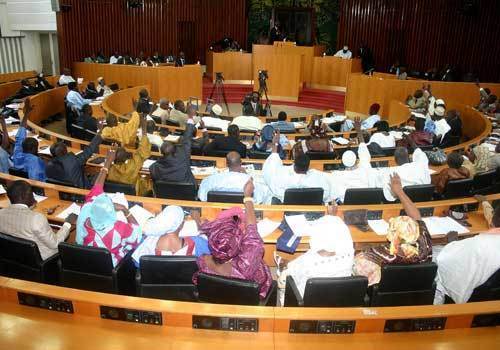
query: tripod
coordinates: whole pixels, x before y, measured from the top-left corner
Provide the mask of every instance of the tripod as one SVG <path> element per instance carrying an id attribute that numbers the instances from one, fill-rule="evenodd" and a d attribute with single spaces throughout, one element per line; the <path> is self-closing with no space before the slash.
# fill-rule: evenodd
<path id="1" fill-rule="evenodd" d="M 260 97 L 265 96 L 266 106 L 265 104 L 266 115 L 272 116 L 271 104 L 269 99 L 268 97 L 268 93 L 267 84 L 265 79 L 259 79 L 259 88 L 258 92 Z"/>
<path id="2" fill-rule="evenodd" d="M 216 73 L 216 79 L 213 85 L 211 93 L 209 99 L 212 100 L 215 92 L 215 103 L 220 103 L 222 99 L 224 102 L 229 116 L 230 112 L 227 101 L 223 83 L 224 79 L 222 73 Z"/>

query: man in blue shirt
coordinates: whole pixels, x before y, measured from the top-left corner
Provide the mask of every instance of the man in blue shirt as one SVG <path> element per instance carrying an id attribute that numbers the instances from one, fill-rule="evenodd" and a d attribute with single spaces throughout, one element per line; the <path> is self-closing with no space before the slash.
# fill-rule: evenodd
<path id="1" fill-rule="evenodd" d="M 271 123 L 271 124 L 275 130 L 278 130 L 283 133 L 293 133 L 295 132 L 295 128 L 294 123 L 290 122 L 287 122 L 287 116 L 286 112 L 282 111 L 280 111 L 278 115 L 278 122 L 275 122 Z"/>
<path id="2" fill-rule="evenodd" d="M 77 88 L 77 83 L 75 82 L 70 82 L 68 85 L 69 92 L 66 96 L 66 99 L 68 103 L 76 108 L 80 111 L 85 104 L 91 104 L 89 103 L 93 101 L 88 99 L 84 99 L 80 93 Z"/>
<path id="3" fill-rule="evenodd" d="M 29 98 L 28 97 L 25 101 L 23 110 L 24 116 L 21 122 L 20 127 L 17 133 L 15 143 L 14 150 L 12 158 L 13 158 L 14 168 L 27 172 L 30 179 L 46 182 L 45 164 L 43 160 L 38 157 L 38 142 L 35 138 L 27 137 L 27 130 L 26 128 L 32 108 Z"/>

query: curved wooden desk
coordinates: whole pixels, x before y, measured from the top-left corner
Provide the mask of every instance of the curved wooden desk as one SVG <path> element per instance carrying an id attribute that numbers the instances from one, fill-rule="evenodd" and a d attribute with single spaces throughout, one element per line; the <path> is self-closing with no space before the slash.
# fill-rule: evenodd
<path id="1" fill-rule="evenodd" d="M 8 82 L 0 84 L 0 101 L 2 101 L 16 94 L 21 87 L 21 85 L 20 81 L 11 81 L 13 82 Z M 46 77 L 47 80 L 51 85 L 56 86 L 57 82 L 58 82 L 59 76 L 50 76 Z M 32 83 L 36 82 L 35 81 L 34 77 L 33 79 L 28 80 Z"/>
<path id="2" fill-rule="evenodd" d="M 349 349 L 426 349 L 433 350 L 452 349 L 457 350 L 474 348 L 495 349 L 500 341 L 499 327 L 471 328 L 474 316 L 500 313 L 500 301 L 454 305 L 374 308 L 286 308 L 221 305 L 167 301 L 90 292 L 0 277 L 0 329 L 2 333 L 0 347 L 7 349 L 21 348 L 26 349 L 133 349 L 155 347 L 173 349 L 181 348 L 198 349 L 290 349 L 302 349 L 306 346 L 322 349 L 342 349 L 348 344 Z M 288 333 L 291 321 L 299 320 L 350 320 L 356 322 L 353 334 L 298 334 Z M 246 332 L 193 329 L 192 324 L 193 316 L 244 318 L 258 320 L 258 331 L 251 333 Z M 105 306 L 161 313 L 162 326 L 124 322 L 101 318 L 100 306 Z M 420 332 L 384 333 L 385 321 L 405 319 L 426 319 L 435 317 L 446 318 L 444 330 Z M 70 301 L 75 311 L 71 314 L 22 305 L 18 304 L 18 292 Z"/>
<path id="3" fill-rule="evenodd" d="M 0 74 L 0 83 L 7 82 L 12 82 L 12 81 L 35 77 L 38 73 L 34 70 L 30 71 L 18 72 L 10 73 L 6 73 Z"/>

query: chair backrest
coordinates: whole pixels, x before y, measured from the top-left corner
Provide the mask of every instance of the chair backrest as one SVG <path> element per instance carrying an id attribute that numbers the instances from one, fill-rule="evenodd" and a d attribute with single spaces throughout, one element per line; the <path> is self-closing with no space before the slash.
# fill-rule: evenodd
<path id="1" fill-rule="evenodd" d="M 345 205 L 352 205 L 375 204 L 382 204 L 384 200 L 384 196 L 382 188 L 357 188 L 355 189 L 347 189 L 345 193 L 344 202 Z"/>
<path id="2" fill-rule="evenodd" d="M 466 197 L 471 196 L 473 185 L 473 179 L 468 179 L 452 180 L 448 181 L 443 194 L 443 197 L 447 199 Z"/>
<path id="3" fill-rule="evenodd" d="M 487 281 L 481 285 L 475 288 L 471 296 L 467 302 L 474 302 L 496 300 L 500 300 L 500 269 L 498 269 L 493 275 L 489 277 Z"/>
<path id="4" fill-rule="evenodd" d="M 229 150 L 209 150 L 205 152 L 205 155 L 209 157 L 226 157 L 229 152 L 232 152 Z"/>
<path id="5" fill-rule="evenodd" d="M 368 285 L 368 281 L 366 277 L 360 276 L 355 276 L 351 277 L 329 278 L 312 278 L 307 281 L 303 298 L 305 307 L 349 307 L 364 306 L 365 304 L 364 300 Z"/>
<path id="6" fill-rule="evenodd" d="M 432 201 L 434 192 L 435 190 L 435 186 L 431 184 L 425 184 L 421 185 L 417 185 L 405 186 L 403 189 L 404 191 L 413 202 L 421 202 Z"/>
<path id="7" fill-rule="evenodd" d="M 13 168 L 9 168 L 9 173 L 10 175 L 24 178 L 28 179 L 27 178 L 29 177 L 27 172 L 21 169 Z"/>
<path id="8" fill-rule="evenodd" d="M 474 176 L 473 181 L 473 189 L 476 193 L 476 191 L 487 190 L 493 186 L 494 180 L 495 182 L 497 176 L 497 172 L 496 170 L 497 169 L 484 172 L 478 173 Z"/>
<path id="9" fill-rule="evenodd" d="M 383 147 L 382 150 L 384 154 L 384 156 L 389 157 L 394 156 L 395 151 L 396 147 Z"/>
<path id="10" fill-rule="evenodd" d="M 283 204 L 288 205 L 323 205 L 323 200 L 324 188 L 299 188 L 297 189 L 288 189 L 285 191 Z"/>
<path id="11" fill-rule="evenodd" d="M 38 247 L 35 242 L 26 239 L 14 237 L 6 234 L 0 233 L 0 266 L 2 267 L 0 271 L 3 275 L 10 277 L 38 282 L 42 282 L 42 274 L 41 267 L 42 261 Z"/>
<path id="12" fill-rule="evenodd" d="M 437 265 L 431 261 L 426 263 L 407 265 L 386 265 L 382 267 L 381 276 L 381 280 L 374 290 L 371 300 L 371 306 L 396 306 L 419 305 L 429 305 L 433 303 L 435 291 L 435 277 L 437 270 Z"/>
<path id="13" fill-rule="evenodd" d="M 247 153 L 248 158 L 255 159 L 267 159 L 268 157 L 271 153 L 269 152 L 265 152 L 253 150 L 249 150 Z"/>
<path id="14" fill-rule="evenodd" d="M 49 183 L 61 186 L 72 187 L 74 187 L 72 183 L 65 181 L 52 178 L 47 178 L 46 182 Z"/>
<path id="15" fill-rule="evenodd" d="M 114 286 L 113 273 L 113 265 L 110 252 L 106 249 L 79 245 L 62 242 L 58 247 L 61 260 L 61 282 L 63 286 L 88 290 L 104 292 L 117 292 Z"/>
<path id="16" fill-rule="evenodd" d="M 233 203 L 243 203 L 243 200 L 244 196 L 243 192 L 238 192 L 216 191 L 209 191 L 207 194 L 207 202 Z"/>
<path id="17" fill-rule="evenodd" d="M 123 193 L 127 195 L 136 195 L 135 187 L 134 185 L 117 183 L 115 182 L 106 181 L 104 184 L 104 191 L 108 193 L 114 193 L 118 192 Z"/>
<path id="18" fill-rule="evenodd" d="M 258 283 L 238 279 L 234 279 L 215 275 L 200 273 L 198 276 L 198 297 L 200 301 L 217 304 L 251 305 L 259 305 L 259 287 Z"/>
<path id="19" fill-rule="evenodd" d="M 336 154 L 333 152 L 315 152 L 311 151 L 306 153 L 310 160 L 330 160 L 335 159 Z"/>
<path id="20" fill-rule="evenodd" d="M 162 198 L 170 199 L 189 200 L 196 200 L 197 195 L 195 186 L 191 183 L 163 182 L 165 181 L 155 181 L 153 185 L 154 185 L 154 189 L 155 197 Z"/>
<path id="21" fill-rule="evenodd" d="M 137 289 L 139 296 L 162 299 L 171 300 L 194 301 L 198 299 L 195 297 L 196 287 L 192 281 L 193 274 L 199 270 L 196 261 L 196 257 L 188 256 L 142 256 L 140 260 L 140 265 L 137 283 Z"/>

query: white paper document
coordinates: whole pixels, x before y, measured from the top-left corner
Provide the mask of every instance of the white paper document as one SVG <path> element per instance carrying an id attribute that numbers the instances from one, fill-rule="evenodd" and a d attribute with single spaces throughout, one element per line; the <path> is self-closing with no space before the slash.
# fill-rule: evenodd
<path id="1" fill-rule="evenodd" d="M 306 127 L 306 125 L 302 122 L 293 122 L 294 128 L 297 129 L 301 129 Z"/>
<path id="2" fill-rule="evenodd" d="M 6 124 L 9 125 L 10 125 L 17 122 L 18 124 L 20 121 L 21 120 L 11 117 L 9 117 L 5 119 Z"/>
<path id="3" fill-rule="evenodd" d="M 126 207 L 128 210 L 128 202 L 126 198 L 124 193 L 116 192 L 118 193 L 107 193 L 107 194 L 111 199 L 113 203 L 122 205 Z"/>
<path id="4" fill-rule="evenodd" d="M 4 185 L 0 185 L 0 196 L 2 194 L 6 194 L 6 191 L 4 187 L 2 186 Z"/>
<path id="5" fill-rule="evenodd" d="M 257 227 L 258 232 L 261 237 L 263 238 L 269 235 L 273 232 L 279 227 L 281 223 L 279 222 L 273 221 L 267 218 L 264 218 L 264 219 L 258 222 Z"/>
<path id="6" fill-rule="evenodd" d="M 154 215 L 150 212 L 142 207 L 138 205 L 134 205 L 133 207 L 129 209 L 130 214 L 135 218 L 140 227 L 144 227 L 145 224 L 149 219 L 154 217 Z"/>
<path id="7" fill-rule="evenodd" d="M 461 234 L 468 233 L 469 231 L 468 229 L 453 219 L 447 216 L 445 217 L 437 217 L 434 216 L 421 219 L 424 221 L 431 236 L 440 235 L 445 235 L 451 231 L 455 231 Z"/>
<path id="8" fill-rule="evenodd" d="M 186 220 L 184 223 L 183 227 L 179 234 L 180 237 L 183 237 L 196 236 L 199 234 L 198 227 L 195 220 Z"/>
<path id="9" fill-rule="evenodd" d="M 349 140 L 346 139 L 342 137 L 336 137 L 332 138 L 332 140 L 333 141 L 341 145 L 345 145 L 349 144 Z"/>
<path id="10" fill-rule="evenodd" d="M 194 176 L 195 175 L 210 175 L 214 174 L 218 172 L 218 169 L 212 166 L 213 167 L 201 167 L 191 166 L 191 170 Z"/>
<path id="11" fill-rule="evenodd" d="M 50 147 L 46 146 L 43 146 L 39 148 L 38 153 L 44 155 L 52 156 L 51 152 L 50 151 Z"/>
<path id="12" fill-rule="evenodd" d="M 326 124 L 330 124 L 338 122 L 343 122 L 346 118 L 346 116 L 344 115 L 335 115 L 335 116 L 323 118 L 321 121 Z"/>
<path id="13" fill-rule="evenodd" d="M 49 197 L 42 196 L 34 193 L 34 198 L 37 203 L 39 203 L 47 199 Z"/>
<path id="14" fill-rule="evenodd" d="M 389 225 L 387 221 L 383 219 L 379 220 L 368 220 L 368 224 L 371 229 L 378 235 L 386 235 L 388 231 L 389 227 Z"/>
<path id="15" fill-rule="evenodd" d="M 173 143 L 177 143 L 179 141 L 180 137 L 181 136 L 175 135 L 167 135 L 164 139 L 164 141 L 168 141 Z"/>
<path id="16" fill-rule="evenodd" d="M 149 169 L 151 165 L 155 163 L 156 161 L 157 160 L 146 159 L 143 163 L 142 168 L 145 169 Z"/>
<path id="17" fill-rule="evenodd" d="M 299 237 L 306 236 L 310 236 L 311 234 L 311 228 L 310 224 L 306 219 L 305 215 L 294 215 L 290 216 L 285 216 L 285 219 L 290 228 L 293 232 L 294 235 Z"/>
<path id="18" fill-rule="evenodd" d="M 8 132 L 9 137 L 13 138 L 14 137 L 16 136 L 19 129 L 17 128 L 15 129 L 14 129 Z"/>
<path id="19" fill-rule="evenodd" d="M 73 214 L 79 215 L 81 210 L 81 208 L 78 204 L 74 203 L 73 202 L 70 206 L 57 215 L 57 218 L 64 220 L 70 215 Z"/>

